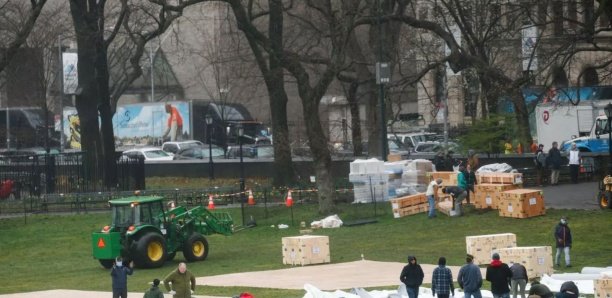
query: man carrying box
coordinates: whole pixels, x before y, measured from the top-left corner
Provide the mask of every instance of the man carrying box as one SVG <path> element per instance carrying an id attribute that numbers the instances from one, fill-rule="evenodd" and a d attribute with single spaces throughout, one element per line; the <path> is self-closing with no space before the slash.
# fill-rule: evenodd
<path id="1" fill-rule="evenodd" d="M 449 186 L 442 189 L 443 193 L 449 194 L 452 196 L 454 203 L 453 207 L 454 215 L 451 211 L 451 216 L 461 216 L 461 204 L 463 200 L 467 197 L 467 193 L 466 190 L 458 186 Z"/>

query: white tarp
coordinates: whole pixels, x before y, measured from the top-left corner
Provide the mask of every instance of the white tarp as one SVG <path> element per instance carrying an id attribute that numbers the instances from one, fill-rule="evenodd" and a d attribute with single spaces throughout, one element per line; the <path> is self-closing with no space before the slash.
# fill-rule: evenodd
<path id="1" fill-rule="evenodd" d="M 513 169 L 513 167 L 505 163 L 496 163 L 494 164 L 490 164 L 481 166 L 476 172 L 477 173 L 498 172 L 508 173 L 517 171 Z"/>
<path id="2" fill-rule="evenodd" d="M 540 283 L 545 285 L 553 292 L 557 292 L 560 290 L 561 286 L 567 280 L 561 280 L 555 279 L 548 275 L 544 274 L 541 279 Z M 594 293 L 594 284 L 593 280 L 581 280 L 575 279 L 577 280 L 573 280 L 579 290 L 580 295 L 590 294 L 593 295 Z"/>
<path id="3" fill-rule="evenodd" d="M 339 215 L 332 215 L 318 221 L 314 221 L 309 225 L 313 228 L 338 228 L 342 226 L 343 224 L 342 220 L 337 216 Z"/>
<path id="4" fill-rule="evenodd" d="M 349 292 L 338 290 L 331 292 L 325 292 L 310 284 L 305 284 L 303 289 L 307 291 L 303 298 L 408 298 L 405 285 L 399 284 L 398 289 L 393 291 L 389 290 L 379 290 L 367 291 L 362 288 L 355 288 Z M 432 294 L 431 288 L 420 287 L 418 297 L 421 298 L 435 298 Z M 493 296 L 492 292 L 485 290 L 481 290 L 482 298 L 492 298 Z M 463 298 L 465 294 L 460 290 L 456 289 L 453 298 Z"/>

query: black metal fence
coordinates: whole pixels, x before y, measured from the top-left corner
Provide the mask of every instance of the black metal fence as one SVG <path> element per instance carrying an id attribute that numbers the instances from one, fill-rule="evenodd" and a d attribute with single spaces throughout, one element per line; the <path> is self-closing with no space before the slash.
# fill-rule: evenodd
<path id="1" fill-rule="evenodd" d="M 23 155 L 5 156 L 0 162 L 0 199 L 7 198 L 37 197 L 50 194 L 83 193 L 109 191 L 124 191 L 145 188 L 144 160 L 126 158 L 118 156 L 116 160 L 116 166 L 118 182 L 116 186 L 111 187 L 105 186 L 103 166 L 99 164 L 86 162 L 86 155 L 82 152 L 76 153 L 47 154 L 37 155 Z"/>

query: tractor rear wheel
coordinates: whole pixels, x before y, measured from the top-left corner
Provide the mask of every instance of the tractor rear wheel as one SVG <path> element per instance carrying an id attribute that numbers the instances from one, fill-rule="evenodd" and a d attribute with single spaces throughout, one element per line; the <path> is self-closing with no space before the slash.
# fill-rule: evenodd
<path id="1" fill-rule="evenodd" d="M 112 268 L 113 264 L 114 264 L 114 260 L 112 259 L 99 259 L 100 264 L 106 269 L 108 269 Z"/>
<path id="2" fill-rule="evenodd" d="M 167 258 L 167 254 L 165 242 L 164 238 L 160 235 L 156 233 L 148 233 L 141 237 L 138 241 L 136 245 L 136 250 L 133 255 L 135 263 L 138 267 L 147 268 L 154 268 L 161 267 L 164 263 Z"/>
<path id="3" fill-rule="evenodd" d="M 205 260 L 207 257 L 209 249 L 209 245 L 205 237 L 198 233 L 193 233 L 188 239 L 185 243 L 183 247 L 183 254 L 186 260 L 190 262 L 199 261 Z"/>
<path id="4" fill-rule="evenodd" d="M 608 209 L 612 208 L 612 203 L 607 191 L 600 191 L 597 198 L 598 204 L 601 209 Z"/>

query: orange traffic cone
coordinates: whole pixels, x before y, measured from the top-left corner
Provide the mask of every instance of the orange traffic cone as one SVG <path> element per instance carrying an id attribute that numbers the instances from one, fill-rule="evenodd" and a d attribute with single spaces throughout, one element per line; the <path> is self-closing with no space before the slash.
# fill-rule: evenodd
<path id="1" fill-rule="evenodd" d="M 208 208 L 210 210 L 216 209 L 215 208 L 214 202 L 213 198 L 213 195 L 209 195 Z"/>
<path id="2" fill-rule="evenodd" d="M 287 207 L 291 207 L 293 205 L 293 201 L 290 189 L 288 192 L 288 194 L 286 200 L 286 205 Z"/>
<path id="3" fill-rule="evenodd" d="M 252 191 L 250 190 L 249 189 L 248 203 L 247 201 L 248 205 L 255 205 L 255 202 Z"/>

